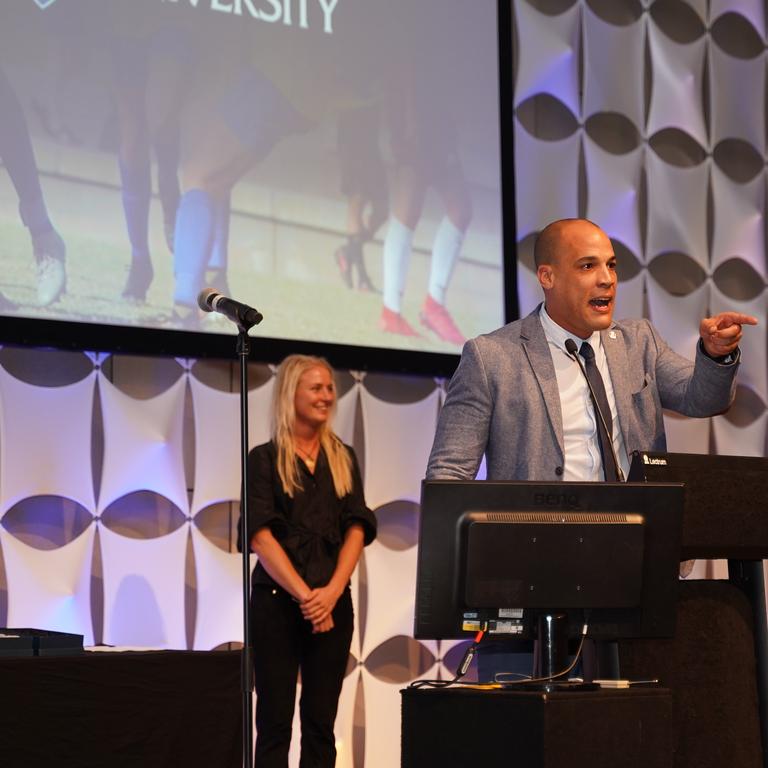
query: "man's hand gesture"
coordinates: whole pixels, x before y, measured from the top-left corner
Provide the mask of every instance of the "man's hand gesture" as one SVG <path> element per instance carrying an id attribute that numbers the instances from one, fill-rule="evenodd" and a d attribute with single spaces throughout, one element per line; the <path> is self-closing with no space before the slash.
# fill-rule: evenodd
<path id="1" fill-rule="evenodd" d="M 700 324 L 700 334 L 704 348 L 708 355 L 715 358 L 725 356 L 736 350 L 743 334 L 742 325 L 757 325 L 758 321 L 755 317 L 731 311 L 720 313 L 712 317 L 704 318 Z"/>

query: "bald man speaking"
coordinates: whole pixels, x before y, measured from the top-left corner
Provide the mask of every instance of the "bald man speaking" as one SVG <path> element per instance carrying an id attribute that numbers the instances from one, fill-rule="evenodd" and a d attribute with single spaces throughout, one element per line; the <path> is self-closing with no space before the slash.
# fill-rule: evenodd
<path id="1" fill-rule="evenodd" d="M 757 325 L 757 318 L 729 311 L 701 320 L 694 362 L 674 353 L 647 319 L 613 321 L 616 292 L 616 258 L 609 237 L 591 221 L 566 218 L 549 224 L 536 239 L 534 255 L 538 278 L 544 293 L 544 302 L 527 317 L 467 342 L 447 391 L 427 469 L 427 479 L 473 479 L 485 454 L 488 480 L 582 481 L 619 480 L 626 476 L 632 451 L 666 451 L 662 413 L 664 408 L 692 417 L 708 417 L 725 411 L 733 401 L 743 325 Z M 600 407 L 595 411 L 593 397 Z"/>

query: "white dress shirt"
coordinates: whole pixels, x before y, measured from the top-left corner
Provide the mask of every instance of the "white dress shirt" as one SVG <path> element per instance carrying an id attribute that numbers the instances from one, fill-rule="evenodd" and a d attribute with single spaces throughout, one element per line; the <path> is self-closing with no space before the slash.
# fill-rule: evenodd
<path id="1" fill-rule="evenodd" d="M 579 349 L 584 341 L 588 341 L 594 350 L 597 367 L 603 379 L 612 419 L 612 437 L 614 450 L 626 478 L 629 470 L 629 461 L 619 425 L 614 392 L 605 354 L 599 332 L 594 332 L 591 337 L 584 339 L 568 332 L 551 319 L 542 304 L 540 318 L 549 346 L 556 375 L 561 405 L 565 456 L 563 481 L 602 481 L 604 477 L 598 438 L 597 423 L 587 383 L 577 363 L 565 349 L 565 341 L 571 337 Z"/>

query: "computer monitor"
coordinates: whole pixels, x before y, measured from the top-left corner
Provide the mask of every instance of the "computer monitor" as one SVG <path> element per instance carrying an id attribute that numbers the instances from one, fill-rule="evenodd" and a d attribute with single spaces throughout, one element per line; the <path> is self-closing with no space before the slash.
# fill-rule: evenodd
<path id="1" fill-rule="evenodd" d="M 537 617 L 543 612 L 566 613 L 570 636 L 580 634 L 586 614 L 589 618 L 589 636 L 598 639 L 669 636 L 674 635 L 682 519 L 683 485 L 662 483 L 560 483 L 465 481 L 425 481 L 423 485 L 417 572 L 414 636 L 427 639 L 466 638 L 486 624 L 490 635 L 524 639 L 533 637 Z"/>

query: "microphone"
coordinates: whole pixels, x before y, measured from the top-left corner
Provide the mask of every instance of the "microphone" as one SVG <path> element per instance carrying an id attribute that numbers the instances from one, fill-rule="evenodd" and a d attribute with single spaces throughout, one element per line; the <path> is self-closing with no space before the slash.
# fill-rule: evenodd
<path id="1" fill-rule="evenodd" d="M 206 312 L 217 312 L 223 315 L 236 324 L 242 329 L 246 330 L 255 325 L 259 324 L 263 319 L 263 315 L 257 310 L 249 306 L 224 296 L 215 289 L 209 287 L 204 289 L 199 293 L 197 301 L 200 309 Z"/>
<path id="2" fill-rule="evenodd" d="M 569 338 L 565 342 L 565 347 L 570 356 L 576 361 L 583 376 L 588 386 L 597 417 L 598 417 L 608 438 L 609 445 L 618 476 L 620 482 L 624 482 L 625 478 L 613 445 L 612 431 L 608 429 L 606 420 L 599 406 L 597 398 L 578 354 L 578 348 L 573 339 Z"/>

